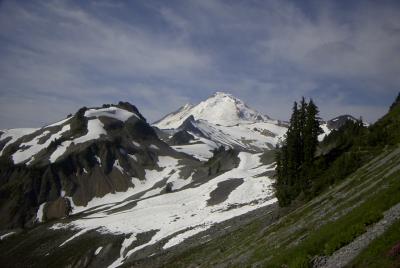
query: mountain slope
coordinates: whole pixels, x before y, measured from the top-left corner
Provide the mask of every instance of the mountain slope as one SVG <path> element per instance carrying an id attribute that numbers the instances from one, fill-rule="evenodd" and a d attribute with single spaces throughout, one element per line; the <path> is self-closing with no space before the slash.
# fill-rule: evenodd
<path id="1" fill-rule="evenodd" d="M 400 150 L 397 146 L 386 150 L 339 184 L 315 199 L 271 224 L 271 213 L 262 214 L 247 225 L 201 245 L 184 251 L 179 254 L 161 255 L 150 263 L 155 267 L 186 267 L 194 263 L 199 267 L 205 267 L 216 266 L 220 267 L 245 266 L 278 267 L 309 267 L 313 265 L 323 265 L 328 262 L 331 255 L 339 251 L 341 247 L 352 242 L 358 236 L 369 230 L 366 226 L 370 227 L 381 224 L 390 218 L 385 218 L 390 209 L 400 203 L 400 197 L 398 193 L 400 185 L 398 179 L 400 175 Z M 367 248 L 368 243 L 364 243 L 360 248 L 351 248 L 349 252 L 353 252 L 351 259 L 355 257 L 363 250 Z M 136 267 L 145 267 L 148 260 L 142 260 Z M 400 212 L 391 216 L 400 219 Z M 390 224 L 384 226 L 383 231 L 387 229 Z M 345 261 L 338 266 L 343 267 Z M 366 267 L 361 265 L 355 267 Z"/>
<path id="2" fill-rule="evenodd" d="M 81 207 L 88 207 L 95 199 L 111 193 L 125 192 L 132 188 L 135 193 L 143 189 L 142 182 L 148 182 L 147 188 L 151 188 L 155 182 L 147 180 L 146 174 L 149 170 L 160 169 L 159 160 L 160 156 L 166 156 L 187 161 L 196 165 L 196 161 L 186 155 L 179 154 L 159 139 L 153 130 L 134 106 L 126 103 L 120 103 L 116 105 L 107 105 L 97 108 L 82 108 L 73 116 L 61 121 L 33 131 L 7 142 L 2 151 L 0 171 L 0 210 L 3 216 L 0 220 L 0 228 L 32 226 L 36 222 L 64 217 Z M 7 131 L 0 138 L 3 142 L 9 140 Z"/>

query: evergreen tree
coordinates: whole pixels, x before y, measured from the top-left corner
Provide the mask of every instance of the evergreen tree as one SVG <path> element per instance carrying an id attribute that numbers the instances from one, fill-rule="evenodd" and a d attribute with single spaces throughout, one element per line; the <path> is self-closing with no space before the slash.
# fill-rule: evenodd
<path id="1" fill-rule="evenodd" d="M 286 138 L 281 147 L 277 150 L 276 157 L 277 166 L 276 171 L 277 182 L 276 184 L 277 196 L 281 206 L 286 206 L 302 192 L 306 191 L 310 184 L 310 178 L 312 174 L 312 164 L 315 152 L 318 145 L 318 136 L 322 131 L 319 125 L 318 108 L 311 99 L 308 104 L 303 97 L 299 105 L 294 102 L 289 128 L 286 134 Z"/>
<path id="2" fill-rule="evenodd" d="M 299 117 L 300 135 L 299 139 L 300 147 L 301 152 L 300 150 L 299 152 L 300 162 L 303 162 L 304 160 L 304 146 L 306 133 L 305 132 L 305 126 L 307 122 L 307 117 L 308 105 L 306 102 L 304 97 L 302 97 L 302 99 L 300 103 Z"/>
<path id="3" fill-rule="evenodd" d="M 320 127 L 320 119 L 318 116 L 319 111 L 317 107 L 314 103 L 312 99 L 311 99 L 308 105 L 307 110 L 306 121 L 304 127 L 304 162 L 310 165 L 314 157 L 314 154 L 317 148 L 318 144 L 318 136 L 323 133 L 322 129 Z"/>
<path id="4" fill-rule="evenodd" d="M 396 99 L 395 100 L 390 107 L 389 111 L 392 111 L 396 106 L 400 105 L 400 92 L 399 92 Z"/>

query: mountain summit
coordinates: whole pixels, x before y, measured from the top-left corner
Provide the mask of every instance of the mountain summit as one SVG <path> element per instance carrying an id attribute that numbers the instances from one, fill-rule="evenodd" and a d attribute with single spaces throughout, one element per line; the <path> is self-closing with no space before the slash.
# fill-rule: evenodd
<path id="1" fill-rule="evenodd" d="M 257 111 L 248 107 L 243 101 L 230 94 L 221 92 L 215 92 L 212 96 L 196 105 L 187 104 L 176 111 L 165 116 L 165 117 L 154 123 L 155 126 L 161 129 L 168 129 L 177 128 L 191 115 L 197 120 L 201 119 L 213 124 L 216 124 L 226 126 L 230 126 L 245 122 L 264 122 L 270 120 L 269 116 L 264 115 Z"/>
<path id="2" fill-rule="evenodd" d="M 209 159 L 212 155 L 213 150 L 221 146 L 236 149 L 240 151 L 260 152 L 274 148 L 286 132 L 287 128 L 285 123 L 272 119 L 265 115 L 249 107 L 241 100 L 228 93 L 216 92 L 212 96 L 196 105 L 186 104 L 176 111 L 167 115 L 163 118 L 153 124 L 157 132 L 163 137 L 162 139 L 178 151 L 186 153 L 202 160 Z"/>

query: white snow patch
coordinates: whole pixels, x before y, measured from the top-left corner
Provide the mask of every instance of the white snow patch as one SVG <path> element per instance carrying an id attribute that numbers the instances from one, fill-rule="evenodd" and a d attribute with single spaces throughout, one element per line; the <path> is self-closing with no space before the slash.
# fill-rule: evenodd
<path id="1" fill-rule="evenodd" d="M 3 147 L 0 151 L 0 156 L 1 156 L 5 148 L 9 145 L 15 142 L 20 138 L 24 136 L 32 133 L 38 130 L 39 129 L 33 128 L 17 128 L 15 129 L 11 129 L 1 130 L 2 134 L 0 134 L 0 141 L 10 137 L 11 138 Z"/>
<path id="2" fill-rule="evenodd" d="M 72 141 L 76 144 L 83 143 L 91 140 L 100 138 L 101 135 L 106 135 L 107 133 L 104 129 L 104 124 L 98 119 L 90 119 L 92 120 L 88 120 L 87 127 L 88 131 L 85 135 L 75 139 Z"/>
<path id="3" fill-rule="evenodd" d="M 53 163 L 66 152 L 67 148 L 71 145 L 72 141 L 64 141 L 64 142 L 60 144 L 52 154 L 49 159 L 51 163 Z"/>
<path id="4" fill-rule="evenodd" d="M 203 231 L 204 231 L 211 227 L 209 226 L 199 226 L 194 228 L 180 234 L 179 234 L 168 241 L 163 247 L 163 249 L 167 249 L 171 247 L 179 244 L 185 240 L 186 239 L 194 235 Z"/>
<path id="5" fill-rule="evenodd" d="M 85 113 L 85 117 L 97 117 L 103 116 L 113 118 L 124 122 L 130 118 L 130 117 L 134 116 L 139 119 L 140 119 L 138 115 L 135 113 L 130 112 L 124 109 L 122 109 L 115 107 L 107 107 L 109 108 L 91 109 L 87 110 Z"/>
<path id="6" fill-rule="evenodd" d="M 100 253 L 103 247 L 101 247 L 101 246 L 97 248 L 94 254 L 97 255 Z"/>
<path id="7" fill-rule="evenodd" d="M 185 153 L 194 157 L 201 161 L 205 161 L 212 157 L 213 155 L 212 151 L 216 146 L 211 147 L 209 144 L 201 143 L 197 144 L 182 145 L 176 146 L 171 146 L 173 149 L 179 152 Z"/>
<path id="8" fill-rule="evenodd" d="M 171 182 L 172 184 L 172 189 L 173 191 L 178 190 L 191 183 L 192 181 L 193 172 L 187 179 L 183 179 L 179 177 L 174 176 L 170 176 L 172 177 L 166 182 Z"/>
<path id="9" fill-rule="evenodd" d="M 81 230 L 65 241 L 61 244 L 58 246 L 60 247 L 64 246 L 66 244 L 77 237 L 91 230 L 92 229 L 83 229 Z"/>
<path id="10" fill-rule="evenodd" d="M 138 143 L 134 141 L 132 141 L 132 144 L 137 147 L 141 147 L 142 146 Z"/>
<path id="11" fill-rule="evenodd" d="M 136 155 L 128 154 L 129 157 L 133 159 L 133 160 L 137 162 L 138 161 L 138 157 L 137 159 Z"/>
<path id="12" fill-rule="evenodd" d="M 113 163 L 113 167 L 117 169 L 123 174 L 125 173 L 124 169 L 122 167 L 119 162 L 119 160 L 115 160 L 114 165 Z"/>
<path id="13" fill-rule="evenodd" d="M 0 240 L 3 240 L 17 233 L 13 231 L 14 232 L 10 232 L 5 234 L 1 236 L 0 235 Z"/>
<path id="14" fill-rule="evenodd" d="M 65 125 L 60 131 L 51 135 L 43 144 L 39 144 L 39 140 L 43 137 L 47 136 L 50 132 L 49 130 L 46 130 L 41 134 L 37 136 L 29 142 L 21 143 L 20 146 L 21 149 L 14 153 L 12 157 L 15 164 L 18 164 L 26 161 L 29 160 L 26 164 L 28 165 L 34 160 L 34 156 L 42 150 L 48 147 L 53 140 L 59 139 L 62 135 L 64 133 L 70 130 L 70 126 L 69 125 Z M 27 147 L 29 148 L 24 149 L 22 148 Z"/>
<path id="15" fill-rule="evenodd" d="M 43 215 L 43 213 L 44 207 L 46 203 L 47 202 L 45 202 L 41 204 L 38 209 L 36 219 L 38 222 L 42 222 L 43 220 L 44 213 Z"/>
<path id="16" fill-rule="evenodd" d="M 58 158 L 64 154 L 71 142 L 69 141 L 65 141 L 56 148 L 56 149 L 52 154 L 49 159 L 51 163 L 54 163 Z M 65 125 L 61 130 L 62 134 L 63 133 L 70 130 L 70 125 Z"/>
<path id="17" fill-rule="evenodd" d="M 137 234 L 130 234 L 132 235 L 128 238 L 124 239 L 123 244 L 122 242 L 120 253 L 120 257 L 109 266 L 107 267 L 110 268 L 117 267 L 121 265 L 122 264 L 124 259 L 126 255 L 125 254 L 126 248 L 130 246 L 133 242 L 137 240 L 136 235 Z"/>
<path id="18" fill-rule="evenodd" d="M 41 150 L 47 147 L 40 144 L 38 144 L 40 138 L 44 137 L 50 133 L 50 131 L 46 130 L 41 134 L 35 137 L 35 138 L 28 142 L 22 143 L 20 144 L 20 148 L 29 147 L 26 149 L 21 149 L 14 153 L 12 157 L 15 164 L 17 164 L 25 161 L 29 159 L 35 154 L 39 152 Z M 46 143 L 50 144 L 50 138 Z"/>
<path id="19" fill-rule="evenodd" d="M 322 128 L 323 132 L 323 133 L 318 136 L 318 141 L 322 141 L 325 137 L 331 133 L 331 130 L 328 128 L 326 123 L 322 124 L 319 126 Z"/>
<path id="20" fill-rule="evenodd" d="M 101 160 L 100 157 L 99 157 L 96 155 L 94 156 L 100 167 L 102 166 Z"/>
<path id="21" fill-rule="evenodd" d="M 155 145 L 152 144 L 150 145 L 149 146 L 150 149 L 159 150 L 159 147 Z"/>
<path id="22" fill-rule="evenodd" d="M 65 123 L 71 119 L 73 117 L 68 117 L 70 118 L 67 118 L 63 120 L 57 122 L 46 126 L 46 128 L 48 127 L 52 127 L 61 125 Z"/>

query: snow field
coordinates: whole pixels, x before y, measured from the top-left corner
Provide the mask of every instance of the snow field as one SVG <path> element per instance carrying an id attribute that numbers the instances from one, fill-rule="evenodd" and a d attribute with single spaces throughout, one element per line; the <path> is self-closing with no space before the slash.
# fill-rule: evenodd
<path id="1" fill-rule="evenodd" d="M 3 132 L 5 132 L 0 135 L 0 140 L 5 140 L 5 139 L 10 137 L 11 138 L 3 147 L 0 151 L 0 156 L 1 156 L 5 148 L 16 141 L 20 138 L 26 135 L 30 134 L 34 132 L 39 129 L 31 128 L 18 128 L 14 129 L 0 130 Z"/>
<path id="2" fill-rule="evenodd" d="M 135 207 L 116 213 L 110 213 L 111 205 L 103 211 L 95 212 L 72 222 L 70 224 L 53 226 L 53 228 L 70 228 L 84 230 L 100 229 L 105 232 L 114 233 L 125 233 L 135 237 L 140 233 L 152 231 L 157 231 L 149 242 L 131 249 L 127 252 L 121 249 L 121 256 L 113 263 L 112 267 L 116 267 L 122 264 L 125 259 L 137 251 L 155 243 L 167 237 L 172 236 L 164 246 L 166 249 L 178 244 L 197 233 L 206 230 L 214 224 L 248 212 L 275 202 L 276 201 L 270 188 L 272 181 L 266 177 L 257 178 L 258 175 L 268 170 L 273 170 L 272 166 L 262 166 L 259 159 L 260 155 L 256 155 L 243 152 L 239 154 L 240 162 L 238 167 L 194 188 L 189 188 L 179 191 L 150 197 L 138 200 Z M 227 200 L 215 206 L 207 206 L 207 201 L 210 197 L 210 193 L 217 188 L 219 183 L 232 178 L 242 178 L 243 182 L 239 187 L 231 192 Z M 162 171 L 146 171 L 146 182 L 139 184 L 139 190 L 151 189 L 151 185 L 168 175 L 177 163 L 176 159 L 165 157 L 160 160 L 161 165 L 167 167 Z M 117 198 L 110 198 L 111 195 L 106 195 L 97 205 L 115 202 Z M 129 191 L 125 193 L 118 193 L 120 200 L 134 193 Z M 173 181 L 179 180 L 177 171 L 168 178 Z M 127 248 L 129 240 L 123 242 L 122 249 Z M 93 207 L 93 199 L 86 208 Z"/>
<path id="3" fill-rule="evenodd" d="M 186 105 L 180 109 L 177 113 L 168 115 L 159 122 L 154 125 L 161 129 L 166 129 L 177 128 L 192 114 L 196 120 L 201 119 L 206 120 L 212 124 L 229 125 L 234 125 L 238 123 L 252 121 L 252 122 L 269 120 L 268 117 L 246 106 L 243 101 L 240 100 L 227 93 L 218 92 L 206 100 L 194 106 Z"/>

